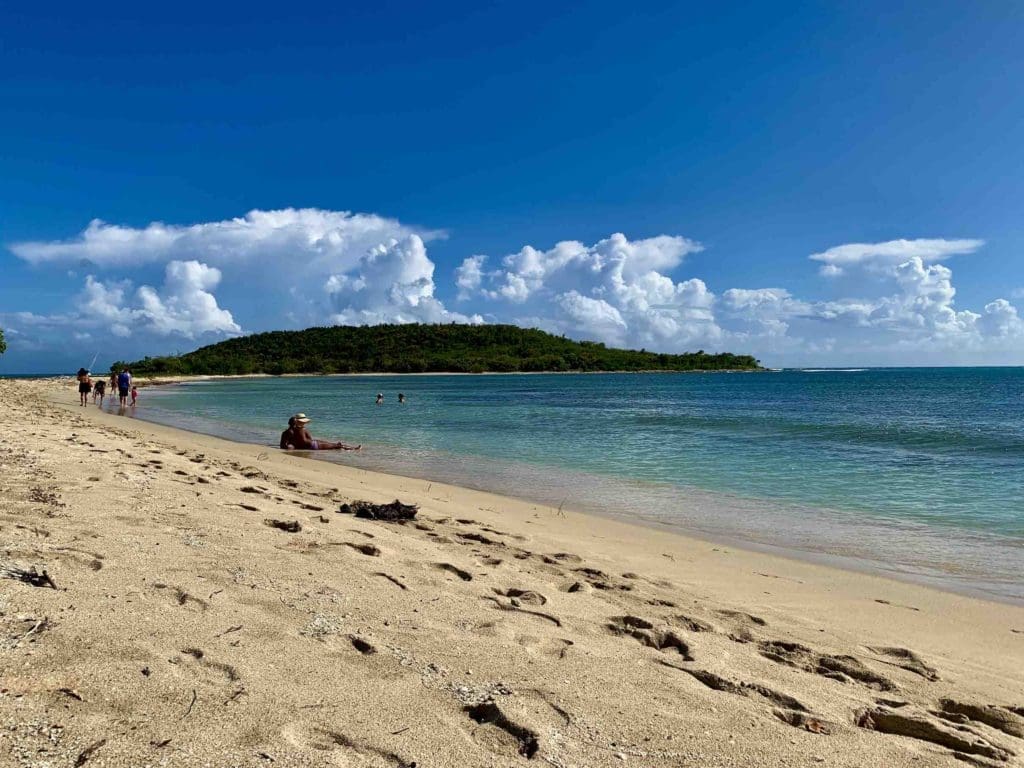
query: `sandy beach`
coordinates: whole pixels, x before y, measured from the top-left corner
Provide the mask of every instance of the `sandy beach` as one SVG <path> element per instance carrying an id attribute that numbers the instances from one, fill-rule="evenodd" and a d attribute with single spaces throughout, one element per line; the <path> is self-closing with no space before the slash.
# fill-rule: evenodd
<path id="1" fill-rule="evenodd" d="M 1024 765 L 1024 609 L 732 547 L 442 484 L 362 471 L 257 446 L 233 443 L 81 408 L 72 383 L 0 380 L 0 525 L 4 547 L 0 573 L 0 766 L 518 766 L 883 766 Z M 358 500 L 384 503 L 396 499 L 421 507 L 414 523 L 384 523 L 339 513 L 340 505 Z"/>

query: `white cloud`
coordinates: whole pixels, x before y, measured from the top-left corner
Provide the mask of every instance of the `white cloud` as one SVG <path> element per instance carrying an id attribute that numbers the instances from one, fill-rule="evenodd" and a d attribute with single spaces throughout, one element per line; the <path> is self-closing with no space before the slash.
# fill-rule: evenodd
<path id="1" fill-rule="evenodd" d="M 191 259 L 185 262 L 173 261 L 167 265 L 163 294 L 148 286 L 141 286 L 137 292 L 138 308 L 135 313 L 151 331 L 160 336 L 179 335 L 190 339 L 206 333 L 225 334 L 238 334 L 242 330 L 235 322 L 230 312 L 219 307 L 212 292 L 222 280 L 220 270 Z"/>
<path id="2" fill-rule="evenodd" d="M 467 257 L 456 270 L 456 285 L 458 289 L 458 299 L 463 301 L 469 299 L 475 291 L 479 289 L 483 279 L 482 269 L 487 256 L 479 255 Z"/>
<path id="3" fill-rule="evenodd" d="M 596 336 L 614 343 L 620 343 L 629 327 L 618 310 L 603 300 L 583 296 L 574 290 L 557 297 L 557 301 L 572 329 L 587 336 Z"/>
<path id="4" fill-rule="evenodd" d="M 154 222 L 140 229 L 93 220 L 78 236 L 64 241 L 15 243 L 9 248 L 21 259 L 38 266 L 55 264 L 81 266 L 93 274 L 115 271 L 123 274 L 155 265 L 195 261 L 220 270 L 225 290 L 230 294 L 239 285 L 239 295 L 261 295 L 259 321 L 284 325 L 286 311 L 296 318 L 289 325 L 311 325 L 322 320 L 326 308 L 307 301 L 295 302 L 294 295 L 308 294 L 309 286 L 320 286 L 333 275 L 342 275 L 356 268 L 364 254 L 381 244 L 415 235 L 424 241 L 445 237 L 442 231 L 409 227 L 394 219 L 376 215 L 308 208 L 304 209 L 289 208 L 277 210 L 254 210 L 241 217 L 185 226 Z M 153 316 L 159 318 L 162 310 L 154 305 Z M 238 309 L 246 312 L 248 301 Z"/>
<path id="5" fill-rule="evenodd" d="M 751 332 L 764 334 L 770 336 L 783 336 L 788 332 L 790 318 L 812 313 L 813 309 L 809 303 L 794 299 L 786 289 L 776 288 L 764 288 L 760 289 L 729 289 L 722 294 L 723 308 L 726 314 L 746 325 Z"/>
<path id="6" fill-rule="evenodd" d="M 71 328 L 80 334 L 90 330 L 105 331 L 119 338 L 126 338 L 136 333 L 161 337 L 176 336 L 192 339 L 205 334 L 236 334 L 242 332 L 229 312 L 219 307 L 211 291 L 216 288 L 220 278 L 219 271 L 198 262 L 172 262 L 166 266 L 163 290 L 143 285 L 131 294 L 131 283 L 127 280 L 103 282 L 88 274 L 82 290 L 74 300 L 74 310 L 68 313 L 42 316 L 24 312 L 7 315 L 16 326 L 58 332 Z"/>
<path id="7" fill-rule="evenodd" d="M 405 236 L 414 232 L 427 239 L 443 236 L 442 232 L 417 230 L 404 226 L 396 220 L 370 214 L 355 214 L 345 211 L 288 208 L 277 210 L 254 210 L 241 217 L 186 226 L 153 222 L 142 228 L 121 226 L 94 219 L 77 237 L 64 241 L 30 241 L 15 243 L 9 247 L 17 256 L 33 264 L 89 262 L 97 268 L 130 268 L 143 264 L 195 259 L 219 267 L 236 263 L 256 262 L 263 266 L 270 262 L 288 261 L 299 267 L 332 269 L 351 268 L 361 253 L 388 238 Z"/>
<path id="8" fill-rule="evenodd" d="M 1024 338 L 1024 320 L 1020 317 L 1016 308 L 1005 299 L 997 299 L 985 305 L 984 310 L 979 319 L 979 324 L 987 336 L 1001 339 Z"/>
<path id="9" fill-rule="evenodd" d="M 433 279 L 435 265 L 428 257 L 423 240 L 414 234 L 400 240 L 392 239 L 373 248 L 360 259 L 357 268 L 351 272 L 332 275 L 325 281 L 324 288 L 336 310 L 331 319 L 335 324 L 424 323 L 463 322 L 481 323 L 483 319 L 478 316 L 469 317 L 448 311 L 434 295 L 435 285 Z"/>
<path id="10" fill-rule="evenodd" d="M 502 259 L 500 269 L 484 271 L 486 256 L 470 256 L 456 271 L 456 281 L 463 301 L 474 295 L 498 317 L 504 316 L 522 324 L 533 323 L 547 329 L 611 343 L 677 349 L 689 343 L 717 339 L 722 333 L 713 320 L 714 296 L 701 279 L 676 282 L 662 272 L 677 269 L 687 254 L 702 250 L 701 244 L 683 237 L 661 236 L 632 242 L 622 234 L 617 233 L 590 246 L 576 241 L 562 241 L 545 251 L 528 245 Z"/>
<path id="11" fill-rule="evenodd" d="M 944 260 L 954 255 L 972 253 L 985 244 L 981 239 L 912 239 L 901 239 L 877 243 L 852 243 L 835 246 L 819 253 L 811 254 L 810 259 L 824 263 L 819 272 L 825 277 L 836 277 L 844 274 L 847 268 L 858 266 L 879 269 L 891 268 L 917 257 L 924 262 Z"/>

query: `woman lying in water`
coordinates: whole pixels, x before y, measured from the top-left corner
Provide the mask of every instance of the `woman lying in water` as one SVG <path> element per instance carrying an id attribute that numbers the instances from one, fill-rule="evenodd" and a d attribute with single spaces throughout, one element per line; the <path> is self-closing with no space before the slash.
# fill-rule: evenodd
<path id="1" fill-rule="evenodd" d="M 314 439 L 305 427 L 311 420 L 301 413 L 289 418 L 288 429 L 282 433 L 280 441 L 280 448 L 287 450 L 361 450 L 361 445 L 352 446 L 339 442 L 335 442 Z"/>

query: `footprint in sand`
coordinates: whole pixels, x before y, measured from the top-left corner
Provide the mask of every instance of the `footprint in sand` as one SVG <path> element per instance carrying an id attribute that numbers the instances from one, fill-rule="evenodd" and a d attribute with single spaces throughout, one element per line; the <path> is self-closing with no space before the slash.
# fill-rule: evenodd
<path id="1" fill-rule="evenodd" d="M 280 731 L 282 739 L 294 749 L 314 751 L 317 765 L 331 765 L 346 768 L 354 765 L 379 766 L 383 765 L 389 768 L 417 768 L 417 763 L 394 752 L 352 739 L 333 727 L 324 727 L 303 722 L 294 722 L 286 725 Z"/>
<path id="2" fill-rule="evenodd" d="M 686 642 L 673 631 L 665 629 L 657 629 L 653 623 L 639 617 L 627 615 L 623 616 L 612 617 L 605 626 L 607 630 L 614 635 L 630 637 L 644 645 L 660 651 L 674 651 L 683 657 L 683 661 L 693 661 L 689 646 Z"/>
<path id="3" fill-rule="evenodd" d="M 381 549 L 375 545 L 349 542 L 345 542 L 344 545 L 357 551 L 367 556 L 380 557 L 382 553 Z"/>
<path id="4" fill-rule="evenodd" d="M 563 638 L 543 638 L 531 635 L 520 635 L 514 637 L 515 642 L 525 648 L 528 652 L 563 660 L 567 655 L 571 647 L 575 645 L 574 641 Z"/>
<path id="5" fill-rule="evenodd" d="M 874 689 L 884 691 L 894 691 L 899 689 L 894 682 L 866 667 L 860 660 L 853 656 L 821 654 L 799 643 L 783 641 L 763 641 L 758 644 L 760 654 L 771 661 L 807 671 L 841 682 L 856 682 Z"/>
<path id="6" fill-rule="evenodd" d="M 914 673 L 932 682 L 940 680 L 937 670 L 924 662 L 916 653 L 908 649 L 899 647 L 888 647 L 866 646 L 866 650 L 880 656 L 887 657 L 885 662 Z"/>
<path id="7" fill-rule="evenodd" d="M 963 725 L 952 725 L 907 705 L 896 710 L 882 706 L 857 713 L 855 722 L 858 727 L 887 734 L 892 734 L 916 739 L 941 746 L 953 751 L 956 758 L 979 765 L 991 765 L 991 763 L 975 760 L 970 756 L 978 756 L 1002 763 L 1008 762 L 1014 753 L 990 742 L 978 732 Z"/>
<path id="8" fill-rule="evenodd" d="M 542 594 L 531 590 L 516 588 L 510 588 L 503 590 L 495 588 L 495 593 L 502 596 L 510 598 L 523 604 L 538 606 L 543 606 L 548 602 L 547 598 Z"/>
<path id="9" fill-rule="evenodd" d="M 532 759 L 540 747 L 540 737 L 536 731 L 509 718 L 496 701 L 490 701 L 480 704 L 467 706 L 464 711 L 478 727 L 472 729 L 471 734 L 475 741 L 491 751 L 501 754 L 518 755 L 527 759 Z"/>
<path id="10" fill-rule="evenodd" d="M 449 563 L 435 563 L 431 565 L 436 569 L 448 572 L 453 574 L 463 581 L 470 581 L 474 578 L 470 573 Z"/>

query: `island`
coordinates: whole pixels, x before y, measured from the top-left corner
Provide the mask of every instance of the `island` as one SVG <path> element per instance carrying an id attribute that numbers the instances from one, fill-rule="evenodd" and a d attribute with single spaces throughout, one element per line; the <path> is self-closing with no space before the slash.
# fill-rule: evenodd
<path id="1" fill-rule="evenodd" d="M 671 354 L 610 348 L 601 343 L 573 340 L 538 330 L 509 325 L 426 324 L 387 324 L 371 326 L 341 326 L 317 327 L 296 331 L 273 331 L 232 338 L 177 356 L 147 357 L 140 361 L 114 363 L 114 370 L 127 366 L 138 376 L 285 374 L 399 373 L 629 372 L 650 371 L 760 371 L 759 361 L 750 355 L 697 352 Z"/>

